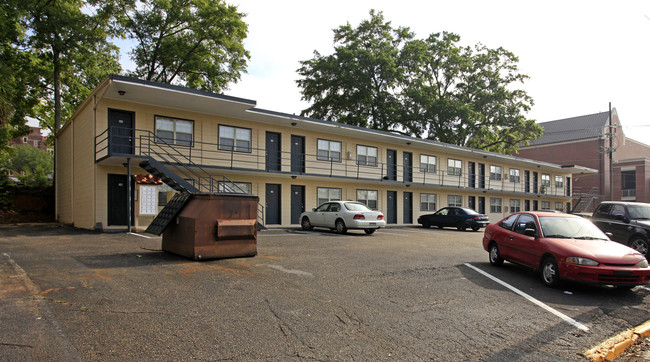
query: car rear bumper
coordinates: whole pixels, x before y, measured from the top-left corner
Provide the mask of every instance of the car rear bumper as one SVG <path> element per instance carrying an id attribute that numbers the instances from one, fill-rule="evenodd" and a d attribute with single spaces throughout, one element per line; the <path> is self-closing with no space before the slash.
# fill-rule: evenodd
<path id="1" fill-rule="evenodd" d="M 650 283 L 650 268 L 641 269 L 639 268 L 598 266 L 596 267 L 581 266 L 572 264 L 563 263 L 560 267 L 562 278 L 593 283 L 616 285 L 638 285 Z"/>
<path id="2" fill-rule="evenodd" d="M 386 221 L 384 220 L 360 220 L 356 219 L 358 220 L 352 220 L 351 222 L 347 223 L 346 224 L 347 228 L 352 229 L 373 229 L 382 228 L 386 226 Z"/>

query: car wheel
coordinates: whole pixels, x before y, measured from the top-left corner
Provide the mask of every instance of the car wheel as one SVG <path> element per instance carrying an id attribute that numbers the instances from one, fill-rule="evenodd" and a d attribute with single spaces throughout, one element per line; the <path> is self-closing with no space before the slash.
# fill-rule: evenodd
<path id="1" fill-rule="evenodd" d="M 364 232 L 369 235 L 373 234 L 376 230 L 377 229 L 368 228 L 363 230 L 365 231 Z"/>
<path id="2" fill-rule="evenodd" d="M 303 217 L 301 224 L 302 229 L 306 231 L 310 231 L 313 230 L 313 226 L 312 226 L 308 217 Z"/>
<path id="3" fill-rule="evenodd" d="M 335 224 L 336 230 L 339 233 L 343 234 L 347 232 L 347 228 L 344 221 L 342 219 L 338 219 Z"/>
<path id="4" fill-rule="evenodd" d="M 429 223 L 425 222 L 423 222 L 422 225 L 423 228 L 430 228 L 431 225 Z"/>
<path id="5" fill-rule="evenodd" d="M 464 223 L 460 222 L 456 225 L 456 226 L 459 231 L 465 231 L 467 227 L 466 226 Z"/>
<path id="6" fill-rule="evenodd" d="M 553 257 L 546 257 L 542 263 L 540 273 L 541 271 L 541 276 L 543 281 L 546 286 L 551 287 L 557 287 L 559 284 L 559 271 L 557 263 Z"/>
<path id="7" fill-rule="evenodd" d="M 628 291 L 636 287 L 636 285 L 616 285 L 616 289 L 623 291 Z"/>
<path id="8" fill-rule="evenodd" d="M 638 236 L 634 238 L 630 242 L 629 246 L 634 249 L 638 251 L 647 257 L 649 256 L 648 252 L 649 248 L 649 244 L 648 240 L 647 240 L 642 237 Z"/>
<path id="9" fill-rule="evenodd" d="M 493 242 L 490 246 L 489 249 L 489 260 L 492 265 L 496 266 L 500 266 L 503 264 L 504 260 L 500 255 L 499 249 L 496 243 Z"/>
<path id="10" fill-rule="evenodd" d="M 476 232 L 477 231 L 481 228 L 479 227 L 474 226 L 473 228 L 472 226 L 472 230 Z"/>

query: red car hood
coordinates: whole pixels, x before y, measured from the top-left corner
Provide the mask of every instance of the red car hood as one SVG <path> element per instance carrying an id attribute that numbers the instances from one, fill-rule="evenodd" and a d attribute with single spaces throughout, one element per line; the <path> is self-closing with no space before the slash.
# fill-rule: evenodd
<path id="1" fill-rule="evenodd" d="M 573 256 L 589 258 L 605 264 L 635 264 L 644 259 L 643 255 L 635 250 L 614 241 L 594 240 L 564 239 L 557 239 L 551 238 L 547 241 L 553 245 L 555 250 L 559 252 L 565 257 Z"/>

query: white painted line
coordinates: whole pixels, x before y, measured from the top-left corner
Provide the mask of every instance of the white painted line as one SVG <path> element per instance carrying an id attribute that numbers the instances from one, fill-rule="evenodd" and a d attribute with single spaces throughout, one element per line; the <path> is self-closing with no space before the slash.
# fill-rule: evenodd
<path id="1" fill-rule="evenodd" d="M 638 286 L 638 288 L 644 289 L 650 291 L 650 288 L 643 286 Z"/>
<path id="2" fill-rule="evenodd" d="M 551 313 L 559 317 L 568 323 L 583 331 L 587 331 L 590 329 L 588 327 L 547 305 L 527 294 L 491 275 L 472 265 L 468 263 L 465 263 L 466 266 L 472 269 L 494 281 L 502 285 L 520 295 L 529 301 L 537 305 Z"/>
<path id="3" fill-rule="evenodd" d="M 130 232 L 127 234 L 138 236 L 144 238 L 151 239 L 156 238 L 160 238 L 160 236 L 148 236 L 136 233 Z"/>
<path id="4" fill-rule="evenodd" d="M 266 265 L 270 268 L 287 273 L 292 274 L 309 277 L 313 277 L 313 274 L 308 272 L 302 271 L 300 270 L 286 269 L 280 265 Z"/>

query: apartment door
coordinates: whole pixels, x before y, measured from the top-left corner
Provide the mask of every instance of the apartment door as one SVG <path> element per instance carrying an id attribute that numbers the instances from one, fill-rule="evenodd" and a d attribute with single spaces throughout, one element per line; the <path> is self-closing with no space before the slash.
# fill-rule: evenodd
<path id="1" fill-rule="evenodd" d="M 109 140 L 109 154 L 134 154 L 134 112 L 114 109 L 109 109 L 108 112 Z"/>
<path id="2" fill-rule="evenodd" d="M 280 192 L 281 194 L 280 184 L 266 184 L 266 203 L 265 207 L 266 219 L 266 224 L 281 224 L 281 203 Z"/>
<path id="3" fill-rule="evenodd" d="M 479 196 L 478 199 L 478 208 L 476 211 L 482 214 L 484 214 L 486 213 L 485 204 L 485 197 Z"/>
<path id="4" fill-rule="evenodd" d="M 537 200 L 533 200 L 533 207 L 532 211 L 537 211 L 538 209 L 538 202 Z"/>
<path id="5" fill-rule="evenodd" d="M 475 188 L 476 186 L 475 177 L 476 179 L 476 169 L 475 171 L 476 166 L 475 162 L 468 162 L 468 187 L 471 188 Z"/>
<path id="6" fill-rule="evenodd" d="M 389 224 L 396 224 L 397 222 L 397 191 L 387 191 L 387 213 L 386 217 L 388 225 Z"/>
<path id="7" fill-rule="evenodd" d="M 471 209 L 476 210 L 476 197 L 474 196 L 468 196 L 468 207 Z"/>
<path id="8" fill-rule="evenodd" d="M 291 185 L 291 224 L 299 224 L 300 222 L 299 218 L 301 213 L 305 211 L 305 186 L 299 185 Z"/>
<path id="9" fill-rule="evenodd" d="M 291 173 L 305 173 L 305 139 L 303 136 L 291 135 Z"/>
<path id="10" fill-rule="evenodd" d="M 413 215 L 412 208 L 413 210 L 412 192 L 404 192 L 403 195 L 403 223 L 406 224 L 412 224 L 413 222 Z"/>
<path id="11" fill-rule="evenodd" d="M 107 215 L 107 226 L 120 225 L 127 226 L 128 220 L 127 214 L 128 216 L 127 208 L 128 202 L 127 183 L 128 179 L 127 175 L 113 174 L 108 174 L 108 178 L 107 182 L 108 190 Z M 131 188 L 133 196 L 134 185 L 132 182 Z M 133 215 L 133 203 L 131 209 L 132 217 Z"/>
<path id="12" fill-rule="evenodd" d="M 533 172 L 533 193 L 538 193 L 538 172 Z M 536 210 L 538 209 L 533 209 Z"/>
<path id="13" fill-rule="evenodd" d="M 478 166 L 478 188 L 483 189 L 485 189 L 485 164 L 481 163 L 479 163 Z"/>
<path id="14" fill-rule="evenodd" d="M 386 168 L 387 176 L 386 174 L 387 180 L 396 180 L 397 172 L 396 157 L 397 159 L 397 151 L 388 149 L 387 151 Z"/>
<path id="15" fill-rule="evenodd" d="M 523 190 L 527 193 L 531 192 L 530 191 L 530 171 L 526 170 L 524 172 L 524 183 L 525 189 Z"/>
<path id="16" fill-rule="evenodd" d="M 525 200 L 524 203 L 524 211 L 531 211 L 530 208 L 530 200 Z"/>
<path id="17" fill-rule="evenodd" d="M 412 153 L 410 152 L 403 152 L 403 182 L 412 182 Z"/>
<path id="18" fill-rule="evenodd" d="M 281 137 L 280 133 L 266 131 L 266 171 L 281 171 L 281 142 L 280 144 Z"/>

